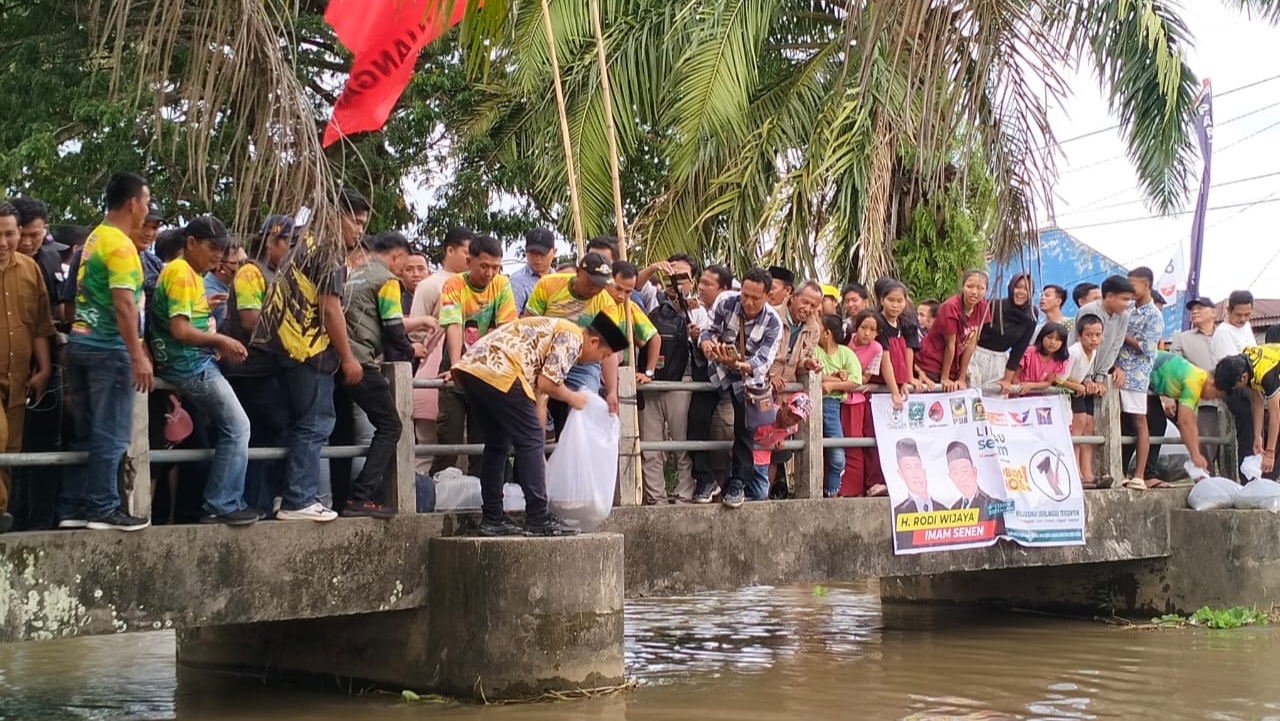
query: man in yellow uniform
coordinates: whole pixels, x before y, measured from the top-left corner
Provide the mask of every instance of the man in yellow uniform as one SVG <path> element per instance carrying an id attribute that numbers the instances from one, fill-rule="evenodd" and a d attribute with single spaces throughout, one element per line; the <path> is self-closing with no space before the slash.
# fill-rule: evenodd
<path id="1" fill-rule="evenodd" d="M 569 388 L 565 381 L 574 364 L 597 362 L 622 350 L 627 344 L 624 334 L 606 313 L 601 312 L 584 329 L 568 320 L 538 317 L 526 318 L 502 326 L 474 343 L 449 372 L 471 401 L 471 410 L 485 437 L 480 472 L 482 499 L 482 536 L 560 536 L 578 533 L 548 511 L 545 481 L 545 431 L 536 409 L 535 390 L 579 410 L 587 405 L 588 392 Z M 503 511 L 503 489 L 508 455 L 514 450 L 518 481 L 526 499 L 526 526 L 522 530 Z"/>
<path id="2" fill-rule="evenodd" d="M 1246 388 L 1251 402 L 1254 431 L 1253 454 L 1262 456 L 1262 472 L 1269 475 L 1275 467 L 1277 441 L 1280 436 L 1280 344 L 1267 344 L 1245 348 L 1242 354 L 1228 356 L 1219 361 L 1214 373 L 1214 379 L 1217 386 L 1222 389 L 1235 388 Z M 1264 407 L 1269 416 L 1269 423 L 1264 437 Z"/>

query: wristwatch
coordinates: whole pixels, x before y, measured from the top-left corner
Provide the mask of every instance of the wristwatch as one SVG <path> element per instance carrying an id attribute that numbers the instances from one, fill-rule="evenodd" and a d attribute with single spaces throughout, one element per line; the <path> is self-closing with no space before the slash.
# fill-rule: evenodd
<path id="1" fill-rule="evenodd" d="M 653 379 L 655 371 L 650 369 L 643 370 L 643 375 L 650 379 Z"/>

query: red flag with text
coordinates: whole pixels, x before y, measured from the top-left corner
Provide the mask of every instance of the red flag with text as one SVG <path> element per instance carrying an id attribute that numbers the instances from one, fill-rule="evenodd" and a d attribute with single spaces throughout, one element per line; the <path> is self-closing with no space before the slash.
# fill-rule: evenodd
<path id="1" fill-rule="evenodd" d="M 327 147 L 341 138 L 355 133 L 381 129 L 410 79 L 420 50 L 463 19 L 468 0 L 331 0 L 325 12 L 324 18 L 334 29 L 339 39 L 355 56 L 352 68 L 325 131 L 323 145 Z"/>

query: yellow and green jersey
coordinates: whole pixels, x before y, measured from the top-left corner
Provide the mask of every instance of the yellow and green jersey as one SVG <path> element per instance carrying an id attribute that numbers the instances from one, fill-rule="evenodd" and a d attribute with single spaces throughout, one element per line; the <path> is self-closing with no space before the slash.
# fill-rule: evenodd
<path id="1" fill-rule="evenodd" d="M 143 273 L 138 251 L 130 238 L 122 231 L 105 223 L 98 226 L 85 241 L 76 280 L 75 316 L 70 335 L 70 341 L 100 348 L 126 348 L 116 320 L 112 291 L 118 289 L 131 291 L 139 308 L 140 322 L 145 312 L 143 305 Z"/>
<path id="2" fill-rule="evenodd" d="M 150 315 L 151 329 L 149 343 L 158 375 L 168 380 L 179 380 L 191 377 L 203 371 L 214 358 L 213 348 L 191 345 L 178 340 L 172 333 L 172 320 L 180 316 L 186 317 L 196 331 L 212 332 L 211 312 L 205 294 L 203 280 L 184 259 L 179 258 L 167 264 L 160 274 L 152 300 Z"/>

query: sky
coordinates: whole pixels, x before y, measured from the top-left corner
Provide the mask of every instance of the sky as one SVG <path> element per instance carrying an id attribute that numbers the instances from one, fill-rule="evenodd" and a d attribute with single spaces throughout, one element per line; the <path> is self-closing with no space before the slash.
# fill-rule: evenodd
<path id="1" fill-rule="evenodd" d="M 1195 41 L 1186 60 L 1199 78 L 1211 78 L 1214 95 L 1213 159 L 1201 276 L 1201 293 L 1218 302 L 1234 289 L 1249 288 L 1258 298 L 1280 298 L 1280 76 L 1280 58 L 1280 29 L 1225 8 L 1222 0 L 1192 0 L 1181 10 Z M 1083 73 L 1070 79 L 1071 97 L 1050 115 L 1050 123 L 1061 146 L 1053 218 L 1043 213 L 1042 226 L 1056 225 L 1126 267 L 1150 266 L 1158 277 L 1176 252 L 1189 260 L 1189 238 L 1201 164 L 1195 160 L 1186 214 L 1170 218 L 1155 217 L 1142 202 L 1132 167 L 1124 155 L 1125 144 L 1117 129 L 1073 141 L 1069 139 L 1115 125 L 1092 74 Z M 1240 206 L 1217 210 L 1215 206 Z"/>

